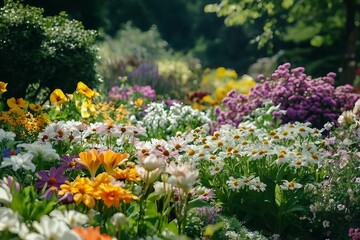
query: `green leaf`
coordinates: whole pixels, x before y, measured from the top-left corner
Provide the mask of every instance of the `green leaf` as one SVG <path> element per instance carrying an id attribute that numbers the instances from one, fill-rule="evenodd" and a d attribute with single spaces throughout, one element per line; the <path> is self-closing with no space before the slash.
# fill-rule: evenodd
<path id="1" fill-rule="evenodd" d="M 293 7 L 294 1 L 293 0 L 283 0 L 282 3 L 282 7 L 286 9 L 289 9 L 292 5 Z"/>
<path id="2" fill-rule="evenodd" d="M 170 224 L 165 225 L 164 229 L 170 230 L 168 231 L 175 233 L 173 234 L 178 234 L 177 223 L 176 225 L 175 218 L 174 220 L 169 223 Z"/>
<path id="3" fill-rule="evenodd" d="M 195 208 L 208 207 L 212 207 L 212 205 L 208 202 L 202 200 L 196 199 L 191 201 L 190 201 L 188 205 L 189 210 L 190 209 Z"/>
<path id="4" fill-rule="evenodd" d="M 224 222 L 220 222 L 218 223 L 217 223 L 213 225 L 207 225 L 203 233 L 203 236 L 206 237 L 212 237 L 216 231 L 217 231 L 222 228 L 225 224 Z"/>
<path id="5" fill-rule="evenodd" d="M 318 35 L 316 36 L 315 36 L 311 39 L 310 44 L 315 47 L 319 47 L 323 45 L 324 41 L 324 37 Z"/>
<path id="6" fill-rule="evenodd" d="M 282 205 L 283 201 L 283 192 L 279 185 L 277 184 L 276 183 L 275 190 L 275 202 L 278 207 L 280 207 Z"/>

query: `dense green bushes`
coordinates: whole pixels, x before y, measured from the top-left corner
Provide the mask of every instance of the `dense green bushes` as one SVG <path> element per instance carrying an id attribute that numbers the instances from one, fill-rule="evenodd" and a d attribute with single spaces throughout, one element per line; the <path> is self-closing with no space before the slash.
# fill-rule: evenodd
<path id="1" fill-rule="evenodd" d="M 17 2 L 8 0 L 0 11 L 0 79 L 8 83 L 8 91 L 5 96 L 26 97 L 32 100 L 42 100 L 46 98 L 50 91 L 56 88 L 60 88 L 67 92 L 72 92 L 74 87 L 78 81 L 82 81 L 86 83 L 90 86 L 94 86 L 97 77 L 94 65 L 96 60 L 96 49 L 94 45 L 96 35 L 95 31 L 85 30 L 80 22 L 72 20 L 68 20 L 66 14 L 62 12 L 59 16 L 47 17 L 43 17 L 43 10 L 38 8 L 23 5 Z"/>

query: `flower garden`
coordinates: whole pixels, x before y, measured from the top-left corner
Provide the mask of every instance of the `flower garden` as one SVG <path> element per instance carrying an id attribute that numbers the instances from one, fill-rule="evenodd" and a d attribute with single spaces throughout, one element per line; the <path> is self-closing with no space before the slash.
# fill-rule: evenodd
<path id="1" fill-rule="evenodd" d="M 70 94 L 56 88 L 51 94 L 48 105 L 40 106 L 19 98 L 6 99 L 8 110 L 2 110 L 0 117 L 1 124 L 0 135 L 1 144 L 0 225 L 1 239 L 324 239 L 360 239 L 359 199 L 360 187 L 359 163 L 360 115 L 360 97 L 349 85 L 334 87 L 334 73 L 315 79 L 306 75 L 304 68 L 293 68 L 287 63 L 279 66 L 271 76 L 260 75 L 257 80 L 239 80 L 242 91 L 233 86 L 221 102 L 214 103 L 222 90 L 215 86 L 216 97 L 194 92 L 191 106 L 178 100 L 160 98 L 150 86 L 114 86 L 105 97 L 82 82 L 77 83 L 76 91 Z M 220 67 L 217 71 L 218 76 L 230 76 L 235 73 Z M 6 92 L 7 83 L 1 82 L 1 93 Z M 203 83 L 210 84 L 206 77 Z"/>

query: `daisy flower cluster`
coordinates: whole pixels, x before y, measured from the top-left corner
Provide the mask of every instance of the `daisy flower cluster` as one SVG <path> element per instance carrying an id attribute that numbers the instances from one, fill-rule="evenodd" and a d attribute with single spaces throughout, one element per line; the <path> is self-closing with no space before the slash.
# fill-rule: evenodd
<path id="1" fill-rule="evenodd" d="M 172 136 L 176 134 L 176 132 L 180 131 L 182 132 L 210 122 L 210 118 L 200 111 L 192 109 L 191 107 L 180 103 L 175 103 L 168 107 L 162 102 L 158 103 L 150 103 L 145 110 L 145 115 L 142 120 L 143 125 L 147 130 L 148 134 L 152 137 L 159 137 L 166 138 L 166 136 Z"/>

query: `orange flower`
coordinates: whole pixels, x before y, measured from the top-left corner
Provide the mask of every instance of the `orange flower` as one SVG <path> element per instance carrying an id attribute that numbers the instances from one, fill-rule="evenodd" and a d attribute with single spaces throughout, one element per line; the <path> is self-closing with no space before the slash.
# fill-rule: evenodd
<path id="1" fill-rule="evenodd" d="M 125 201 L 123 202 L 129 203 L 133 200 L 138 200 L 139 198 L 131 193 L 131 192 L 122 188 L 122 187 L 110 184 L 101 184 L 99 187 L 99 195 L 104 202 L 104 203 L 109 209 L 112 205 L 118 208 L 120 201 Z"/>
<path id="2" fill-rule="evenodd" d="M 104 167 L 107 173 L 108 173 L 111 175 L 115 174 L 115 173 L 114 169 L 126 160 L 129 156 L 130 155 L 126 153 L 124 154 L 120 153 L 116 153 L 111 150 L 106 150 L 108 151 L 102 152 L 97 156 Z"/>
<path id="3" fill-rule="evenodd" d="M 88 98 L 92 98 L 99 95 L 96 91 L 94 91 L 87 86 L 87 85 L 80 81 L 79 83 L 78 81 L 77 88 L 77 92 L 82 95 L 84 95 Z"/>
<path id="4" fill-rule="evenodd" d="M 11 98 L 7 100 L 7 105 L 12 109 L 16 109 L 20 108 L 25 109 L 28 107 L 29 104 L 30 103 L 22 98 L 15 99 L 14 97 Z"/>
<path id="5" fill-rule="evenodd" d="M 6 88 L 8 83 L 7 83 L 0 81 L 0 94 L 2 94 L 6 92 L 8 90 Z"/>
<path id="6" fill-rule="evenodd" d="M 99 159 L 98 160 L 97 151 L 94 149 L 91 150 L 87 152 L 83 152 L 79 153 L 79 157 L 78 162 L 82 164 L 87 168 L 90 173 L 91 177 L 94 178 L 99 167 L 101 163 Z"/>
<path id="7" fill-rule="evenodd" d="M 75 226 L 72 230 L 76 233 L 84 240 L 111 240 L 112 238 L 112 237 L 106 234 L 101 234 L 100 232 L 100 228 L 99 226 L 95 227 L 91 226 L 92 227 L 84 228 Z"/>
<path id="8" fill-rule="evenodd" d="M 130 181 L 137 182 L 141 180 L 140 176 L 136 170 L 135 168 L 127 168 L 123 170 L 121 169 L 116 169 L 116 171 L 114 175 L 112 176 L 118 180 L 126 180 Z"/>
<path id="9" fill-rule="evenodd" d="M 56 104 L 56 105 L 60 105 L 67 101 L 67 99 L 65 95 L 61 89 L 56 89 L 51 93 L 50 98 L 50 102 Z"/>

